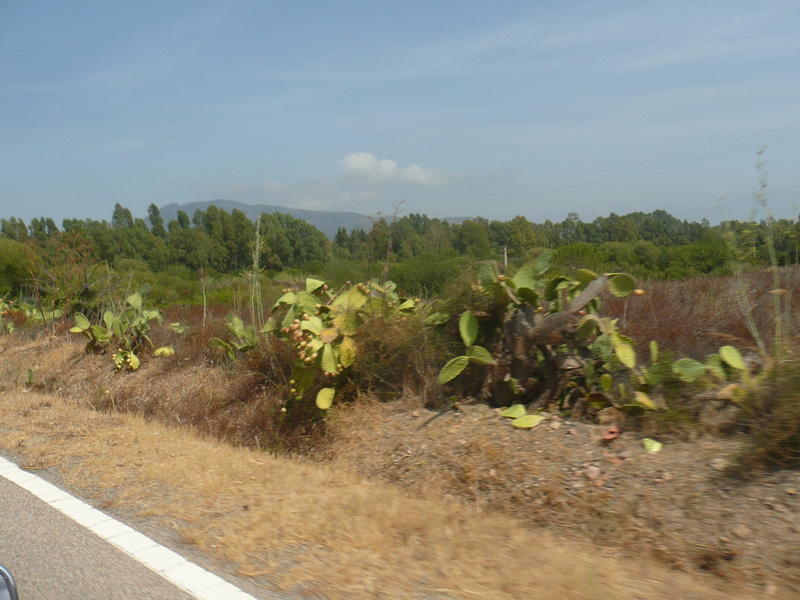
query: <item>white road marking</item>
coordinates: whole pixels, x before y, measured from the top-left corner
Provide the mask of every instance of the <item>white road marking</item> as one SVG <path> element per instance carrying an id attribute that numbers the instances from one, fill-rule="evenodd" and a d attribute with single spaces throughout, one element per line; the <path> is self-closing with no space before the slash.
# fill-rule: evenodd
<path id="1" fill-rule="evenodd" d="M 31 473 L 23 470 L 10 461 L 0 457 L 0 475 L 31 493 L 60 512 L 91 531 L 159 574 L 176 586 L 192 594 L 200 600 L 257 600 L 250 595 L 216 575 L 192 563 L 177 553 L 157 543 L 149 538 Z"/>

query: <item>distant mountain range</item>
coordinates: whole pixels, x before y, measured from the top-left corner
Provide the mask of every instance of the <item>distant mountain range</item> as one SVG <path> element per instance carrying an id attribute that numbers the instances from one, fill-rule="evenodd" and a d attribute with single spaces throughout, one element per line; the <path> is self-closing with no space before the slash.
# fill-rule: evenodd
<path id="1" fill-rule="evenodd" d="M 340 227 L 348 231 L 360 228 L 366 231 L 371 231 L 373 221 L 368 216 L 352 212 L 304 210 L 265 204 L 252 205 L 223 199 L 210 201 L 198 202 L 192 202 L 180 205 L 176 203 L 171 203 L 160 208 L 160 212 L 165 224 L 176 218 L 179 210 L 183 210 L 191 218 L 196 210 L 206 211 L 211 204 L 229 213 L 237 209 L 254 221 L 263 213 L 283 213 L 305 221 L 316 227 L 332 239 Z M 454 223 L 463 222 L 467 218 L 448 218 L 442 219 Z"/>

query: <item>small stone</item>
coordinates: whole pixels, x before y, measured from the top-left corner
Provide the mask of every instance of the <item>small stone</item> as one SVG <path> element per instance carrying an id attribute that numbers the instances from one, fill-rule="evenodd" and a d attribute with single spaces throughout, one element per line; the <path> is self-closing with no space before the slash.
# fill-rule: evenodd
<path id="1" fill-rule="evenodd" d="M 549 424 L 550 429 L 554 430 L 558 430 L 562 425 L 563 424 L 559 421 L 554 421 Z"/>
<path id="2" fill-rule="evenodd" d="M 731 534 L 740 539 L 744 539 L 750 536 L 752 533 L 751 529 L 744 525 L 739 525 L 731 528 Z"/>
<path id="3" fill-rule="evenodd" d="M 669 472 L 664 472 L 662 476 L 662 479 L 665 481 L 670 481 L 673 479 L 673 475 Z"/>
<path id="4" fill-rule="evenodd" d="M 729 538 L 725 536 L 719 536 L 719 541 L 722 543 L 727 544 L 731 543 L 732 540 Z"/>
<path id="5" fill-rule="evenodd" d="M 722 471 L 727 468 L 729 463 L 726 459 L 722 458 L 714 458 L 709 461 L 708 465 L 714 469 L 718 471 Z"/>
<path id="6" fill-rule="evenodd" d="M 630 450 L 624 450 L 626 451 L 621 451 L 618 455 L 619 459 L 626 460 L 632 458 L 633 454 Z"/>
<path id="7" fill-rule="evenodd" d="M 414 411 L 411 413 L 412 417 L 417 418 L 420 416 L 420 412 L 418 411 Z"/>
<path id="8" fill-rule="evenodd" d="M 573 428 L 570 429 L 566 431 L 567 434 L 573 436 L 577 434 L 577 430 Z"/>
<path id="9" fill-rule="evenodd" d="M 599 478 L 601 474 L 601 469 L 595 466 L 588 466 L 583 472 L 585 477 L 590 480 L 595 480 Z"/>

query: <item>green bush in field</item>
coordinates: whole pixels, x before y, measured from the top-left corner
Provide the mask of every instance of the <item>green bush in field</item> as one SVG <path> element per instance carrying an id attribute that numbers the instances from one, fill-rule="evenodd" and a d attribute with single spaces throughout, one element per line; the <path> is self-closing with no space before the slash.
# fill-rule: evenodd
<path id="1" fill-rule="evenodd" d="M 0 297 L 17 297 L 23 288 L 31 282 L 31 270 L 35 264 L 32 250 L 24 244 L 10 239 L 0 239 Z"/>
<path id="2" fill-rule="evenodd" d="M 583 242 L 578 242 L 562 246 L 553 251 L 550 263 L 550 267 L 554 272 L 561 273 L 570 273 L 580 269 L 587 269 L 599 272 L 606 270 L 610 257 L 608 250 L 600 246 Z"/>
<path id="3" fill-rule="evenodd" d="M 398 288 L 414 295 L 429 297 L 439 294 L 445 285 L 453 280 L 471 264 L 468 258 L 446 255 L 426 255 L 421 257 L 413 259 L 393 265 L 391 271 L 393 281 L 397 284 Z"/>

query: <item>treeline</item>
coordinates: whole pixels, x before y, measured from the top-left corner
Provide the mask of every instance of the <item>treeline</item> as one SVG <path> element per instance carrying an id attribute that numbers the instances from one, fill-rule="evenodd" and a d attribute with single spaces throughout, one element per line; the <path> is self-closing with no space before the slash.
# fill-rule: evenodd
<path id="1" fill-rule="evenodd" d="M 53 271 L 61 261 L 90 261 L 121 272 L 136 272 L 141 280 L 145 274 L 171 274 L 186 279 L 241 273 L 256 266 L 271 275 L 281 272 L 314 274 L 335 282 L 387 274 L 410 293 L 434 292 L 472 261 L 492 259 L 520 266 L 545 251 L 553 252 L 552 267 L 565 272 L 584 267 L 600 271 L 627 271 L 642 277 L 666 279 L 725 273 L 732 258 L 756 263 L 767 262 L 770 243 L 774 247 L 779 264 L 798 263 L 800 229 L 794 220 L 750 222 L 729 221 L 718 225 L 680 220 L 662 210 L 601 217 L 586 223 L 574 212 L 561 222 L 533 223 L 521 215 L 507 222 L 477 218 L 455 224 L 418 214 L 376 220 L 370 231 L 339 229 L 333 240 L 305 221 L 283 214 L 262 214 L 256 223 L 238 209 L 229 213 L 213 205 L 190 216 L 181 210 L 176 219 L 165 224 L 157 206 L 150 204 L 147 220 L 132 217 L 131 211 L 117 203 L 110 221 L 65 219 L 59 228 L 51 217 L 34 218 L 28 223 L 14 217 L 0 219 L 0 295 L 15 294 L 39 272 Z"/>

